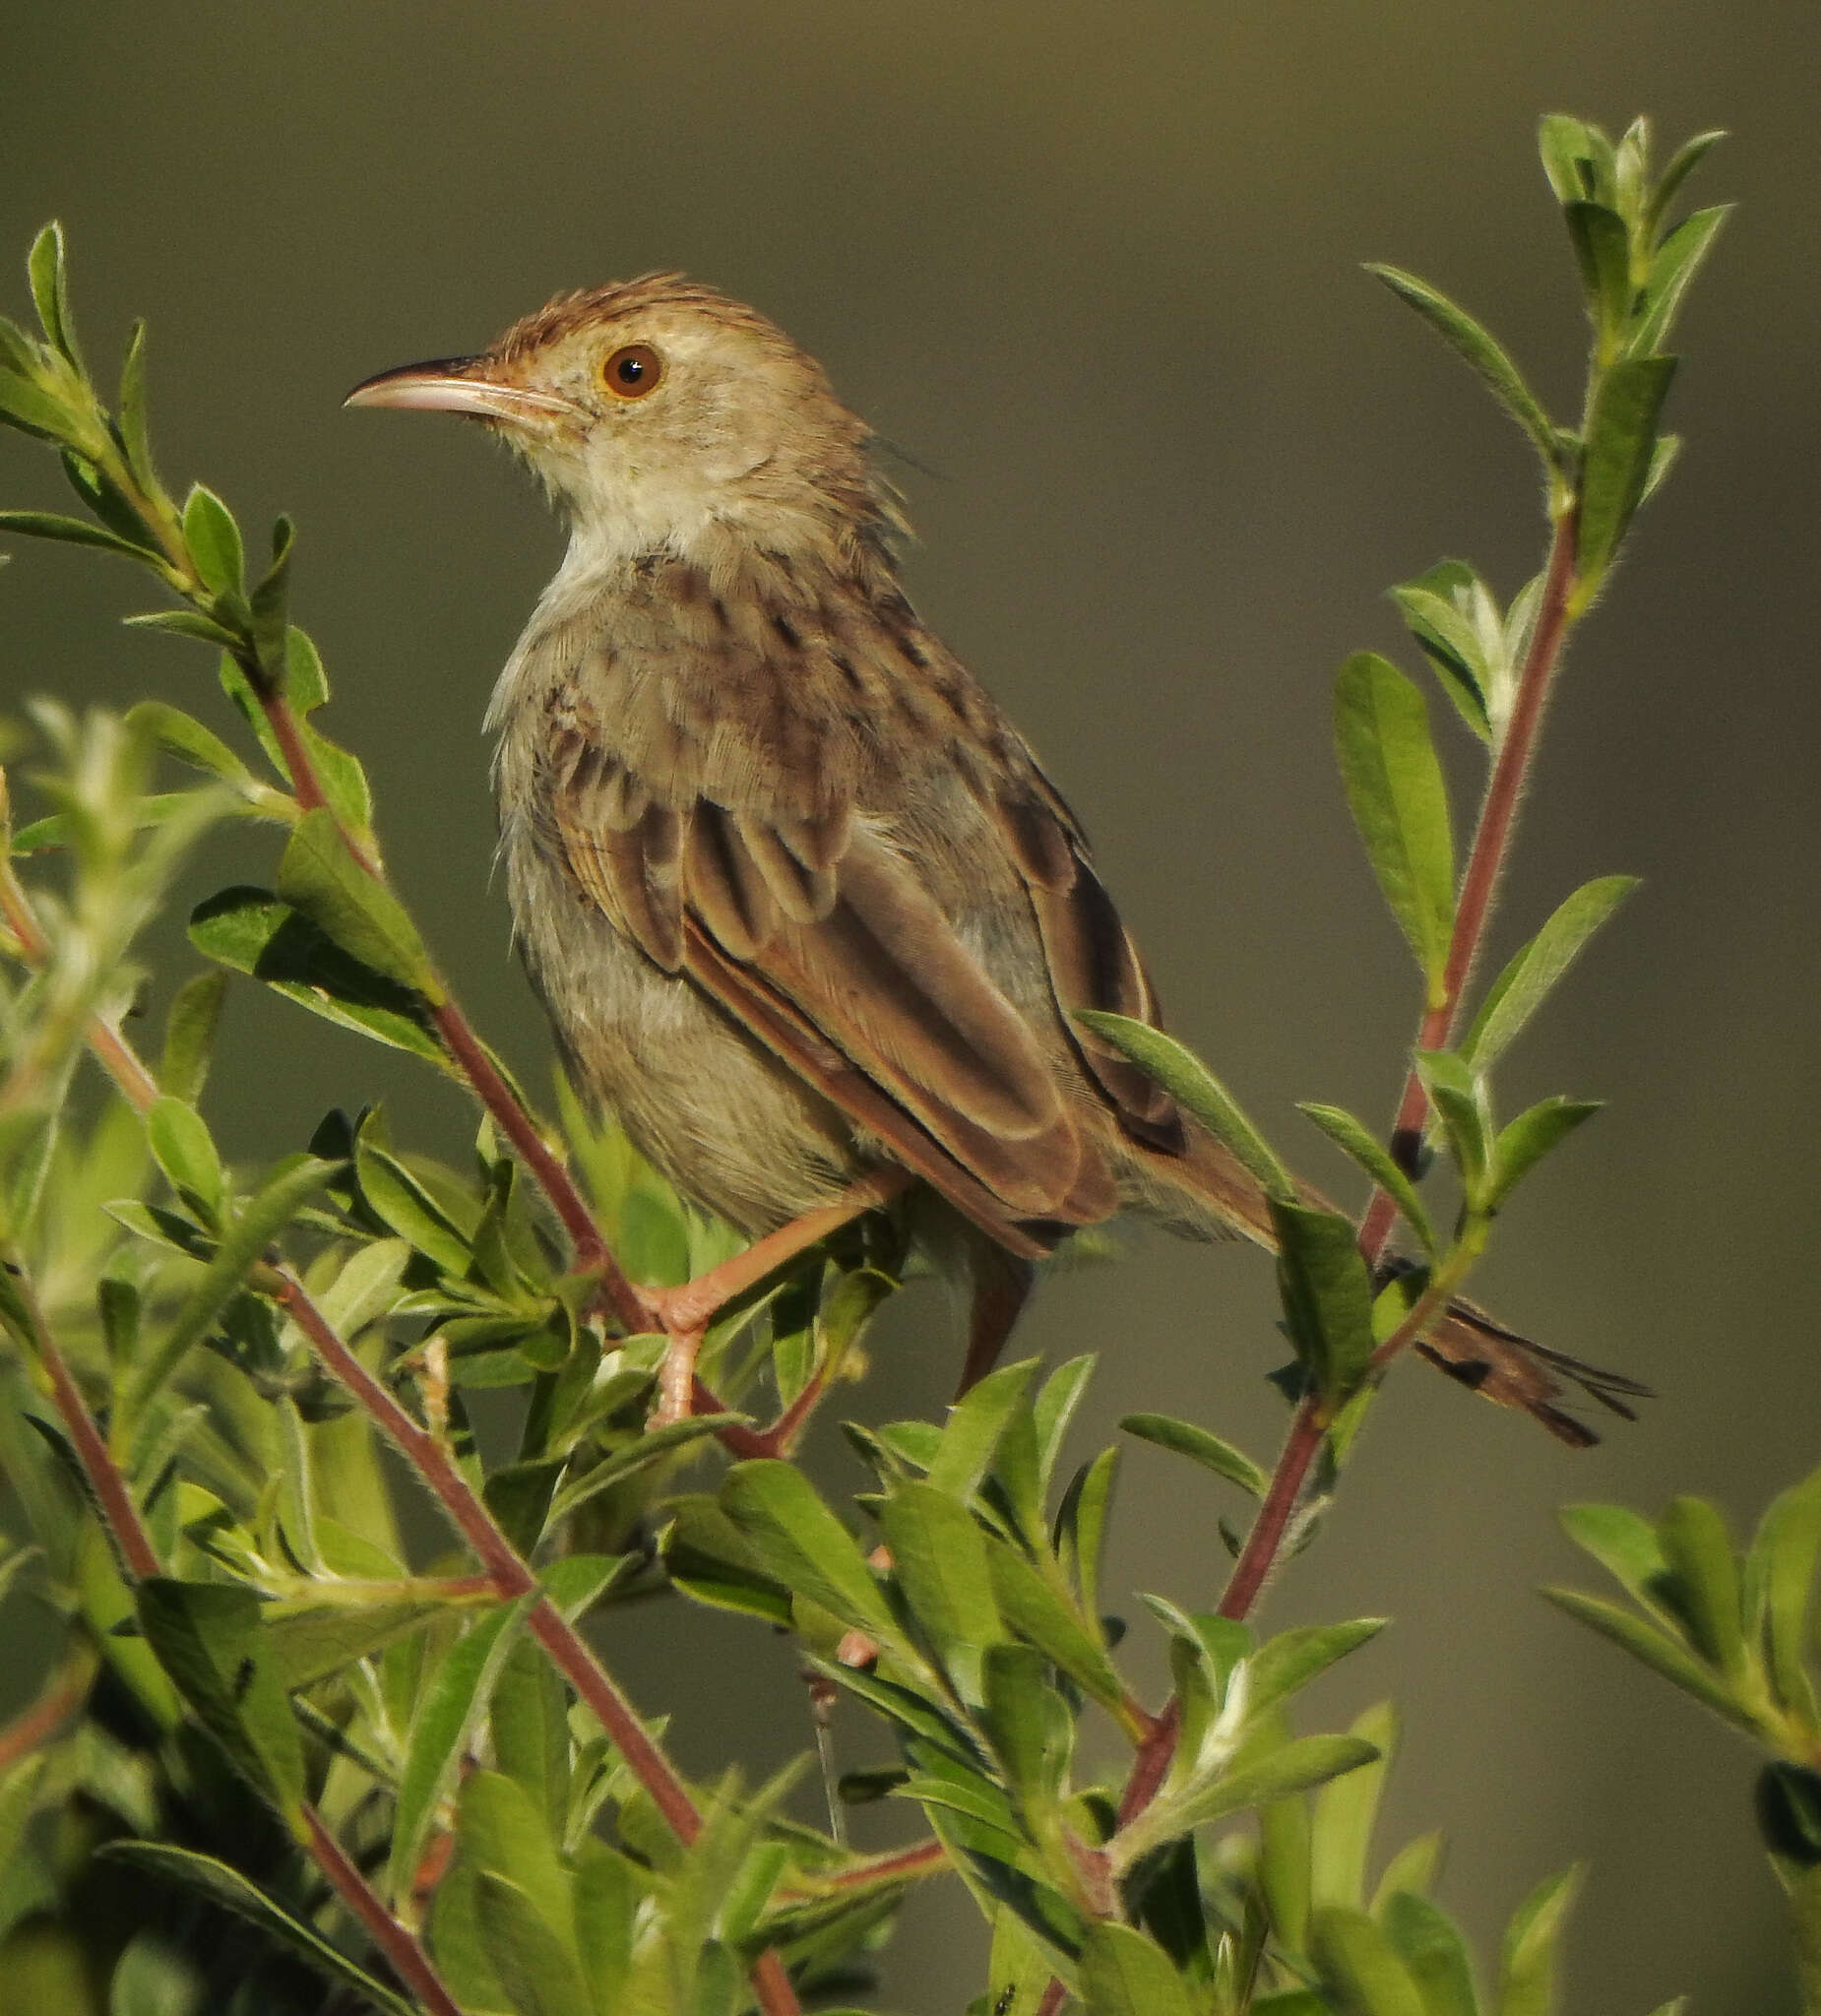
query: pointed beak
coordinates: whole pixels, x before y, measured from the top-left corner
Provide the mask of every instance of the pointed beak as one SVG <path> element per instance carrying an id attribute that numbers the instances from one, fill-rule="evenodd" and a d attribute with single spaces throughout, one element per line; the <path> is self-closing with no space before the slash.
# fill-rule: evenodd
<path id="1" fill-rule="evenodd" d="M 458 412 L 496 420 L 521 421 L 576 414 L 577 410 L 568 400 L 508 383 L 489 375 L 490 359 L 485 356 L 441 359 L 399 367 L 376 375 L 355 387 L 345 400 L 345 406 Z"/>

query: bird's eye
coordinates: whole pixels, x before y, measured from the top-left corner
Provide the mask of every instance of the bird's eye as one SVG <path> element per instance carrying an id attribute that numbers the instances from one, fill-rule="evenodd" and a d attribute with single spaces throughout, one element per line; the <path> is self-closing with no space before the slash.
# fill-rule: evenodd
<path id="1" fill-rule="evenodd" d="M 606 389 L 621 399 L 632 400 L 644 397 L 657 387 L 662 375 L 662 363 L 656 350 L 649 345 L 636 344 L 618 347 L 605 360 L 600 373 Z"/>

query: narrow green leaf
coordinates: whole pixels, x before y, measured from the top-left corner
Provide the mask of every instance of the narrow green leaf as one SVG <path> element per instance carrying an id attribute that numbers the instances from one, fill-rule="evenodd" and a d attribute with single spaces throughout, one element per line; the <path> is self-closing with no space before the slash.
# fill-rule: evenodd
<path id="1" fill-rule="evenodd" d="M 1389 1619 L 1365 1618 L 1328 1626 L 1296 1627 L 1269 1639 L 1249 1660 L 1248 1712 L 1253 1715 L 1287 1699 L 1323 1671 L 1374 1638 Z M 1370 1729 L 1355 1731 L 1371 1740 L 1380 1740 Z"/>
<path id="2" fill-rule="evenodd" d="M 267 1629 L 286 1691 L 307 1687 L 418 1629 L 433 1618 L 479 1606 L 493 1606 L 497 1599 L 485 1595 L 440 1596 L 424 1594 L 361 1603 L 345 1601 L 269 1609 Z M 339 1598 L 349 1595 L 347 1584 L 335 1589 Z"/>
<path id="3" fill-rule="evenodd" d="M 1196 2007 L 1179 1974 L 1160 1947 L 1135 1928 L 1109 1920 L 1092 1920 L 1080 1963 L 1081 1993 L 1090 2016 L 1194 2016 Z"/>
<path id="4" fill-rule="evenodd" d="M 1593 405 L 1582 472 L 1577 533 L 1577 598 L 1583 606 L 1597 590 L 1619 547 L 1649 477 L 1656 446 L 1659 418 L 1677 363 L 1673 357 L 1650 355 L 1622 358 L 1601 375 Z"/>
<path id="5" fill-rule="evenodd" d="M 1057 1518 L 1057 1553 L 1066 1571 L 1073 1577 L 1085 1616 L 1099 1615 L 1099 1585 L 1106 1519 L 1118 1470 L 1119 1450 L 1110 1447 L 1078 1471 L 1064 1496 Z"/>
<path id="6" fill-rule="evenodd" d="M 1123 1431 L 1191 1460 L 1261 1499 L 1269 1487 L 1269 1473 L 1250 1458 L 1202 1427 L 1162 1415 L 1143 1413 L 1123 1417 L 1118 1425 Z"/>
<path id="7" fill-rule="evenodd" d="M 1580 274 L 1589 318 L 1603 347 L 1616 341 L 1628 321 L 1631 295 L 1630 275 L 1630 235 L 1624 220 L 1605 204 L 1586 200 L 1564 204 L 1563 211 Z"/>
<path id="8" fill-rule="evenodd" d="M 1046 1498 L 1063 1443 L 1097 1361 L 1091 1354 L 1083 1354 L 1058 1366 L 1041 1387 L 1033 1406 L 1034 1425 L 1038 1448 L 1038 1499 Z"/>
<path id="9" fill-rule="evenodd" d="M 117 1840 L 107 1843 L 98 1853 L 143 1871 L 174 1881 L 282 1941 L 319 1974 L 392 2016 L 418 2016 L 414 2006 L 361 1969 L 306 1922 L 296 1918 L 226 1863 L 184 1849 L 147 1841 Z"/>
<path id="10" fill-rule="evenodd" d="M 1514 1916 L 1503 1942 L 1500 1991 L 1496 2003 L 1497 2016 L 1548 2016 L 1554 2005 L 1553 1981 L 1558 1940 L 1580 1885 L 1581 1871 L 1578 1865 L 1540 1883 Z"/>
<path id="11" fill-rule="evenodd" d="M 1318 1904 L 1310 1917 L 1310 1953 L 1320 1975 L 1323 1990 L 1339 2016 L 1429 2016 L 1418 1988 L 1386 1932 L 1359 1909 Z"/>
<path id="12" fill-rule="evenodd" d="M 1482 742 L 1492 742 L 1489 690 L 1491 671 L 1473 626 L 1452 598 L 1457 591 L 1474 585 L 1476 577 L 1463 562 L 1444 561 L 1414 582 L 1394 589 L 1390 592 L 1414 639 L 1464 722 Z"/>
<path id="13" fill-rule="evenodd" d="M 492 1695 L 488 1723 L 495 1768 L 515 1783 L 536 1810 L 546 1836 L 560 1843 L 568 1816 L 571 1739 L 567 1721 L 568 1699 L 563 1682 L 539 1645 L 523 1637 L 513 1646 Z"/>
<path id="14" fill-rule="evenodd" d="M 1047 1680 L 1044 1656 L 1034 1647 L 1001 1641 L 982 1647 L 979 1663 L 983 1724 L 1013 1792 L 1026 1812 L 1041 1808 L 1059 1796 L 1073 1749 L 1074 1718 Z"/>
<path id="15" fill-rule="evenodd" d="M 996 1609 L 1010 1629 L 1037 1650 L 1093 1699 L 1111 1710 L 1118 1710 L 1123 1700 L 1123 1685 L 1108 1656 L 1074 1611 L 1034 1567 L 1007 1544 L 987 1541 L 987 1561 Z"/>
<path id="16" fill-rule="evenodd" d="M 1667 1623 L 1668 1614 L 1662 1606 L 1662 1588 L 1669 1568 L 1652 1523 L 1624 1506 L 1579 1503 L 1559 1509 L 1557 1517 L 1569 1539 L 1599 1561 L 1639 1604 Z"/>
<path id="17" fill-rule="evenodd" d="M 1483 1077 L 1457 1053 L 1449 1051 L 1418 1051 L 1414 1058 L 1415 1067 L 1434 1105 L 1470 1200 L 1477 1203 L 1484 1182 L 1493 1145 Z"/>
<path id="18" fill-rule="evenodd" d="M 1309 1910 L 1310 1857 L 1308 1800 L 1298 1795 L 1265 1805 L 1260 1811 L 1258 1880 L 1276 1938 L 1291 1954 L 1301 1954 L 1306 1948 Z"/>
<path id="19" fill-rule="evenodd" d="M 111 531 L 89 522 L 53 513 L 28 510 L 0 511 L 0 532 L 88 546 L 115 553 L 143 563 L 154 557 L 147 547 L 133 542 Z"/>
<path id="20" fill-rule="evenodd" d="M 732 1466 L 720 1492 L 720 1506 L 755 1552 L 760 1566 L 788 1588 L 809 1596 L 849 1627 L 863 1630 L 880 1642 L 899 1642 L 900 1635 L 886 1602 L 855 1543 L 801 1473 L 784 1460 L 761 1459 Z"/>
<path id="21" fill-rule="evenodd" d="M 1535 937 L 1513 957 L 1489 989 L 1459 1047 L 1460 1056 L 1476 1071 L 1488 1071 L 1545 1000 L 1600 928 L 1639 885 L 1638 877 L 1615 875 L 1592 880 L 1578 889 L 1557 908 Z"/>
<path id="22" fill-rule="evenodd" d="M 226 1192 L 225 1174 L 209 1129 L 192 1105 L 166 1093 L 156 1099 L 145 1114 L 148 1142 L 158 1166 L 175 1189 L 197 1200 L 213 1222 L 221 1208 Z"/>
<path id="23" fill-rule="evenodd" d="M 1077 1011 L 1075 1016 L 1147 1071 L 1209 1131 L 1232 1152 L 1267 1192 L 1287 1197 L 1295 1195 L 1293 1179 L 1223 1085 L 1191 1051 L 1149 1024 L 1103 1011 Z"/>
<path id="24" fill-rule="evenodd" d="M 183 507 L 182 524 L 184 538 L 197 573 L 215 596 L 237 596 L 243 590 L 244 552 L 240 532 L 225 504 L 207 485 L 194 484 Z"/>
<path id="25" fill-rule="evenodd" d="M 1438 999 L 1454 921 L 1453 848 L 1445 787 L 1430 737 L 1426 704 L 1413 682 L 1379 655 L 1363 651 L 1347 660 L 1338 678 L 1334 697 L 1337 757 L 1350 806 L 1380 887 L 1425 976 L 1431 1003 Z"/>
<path id="26" fill-rule="evenodd" d="M 207 971 L 192 976 L 175 994 L 165 1019 L 163 1044 L 157 1071 L 157 1081 L 164 1094 L 193 1102 L 199 1098 L 206 1082 L 226 987 L 226 974 Z"/>
<path id="27" fill-rule="evenodd" d="M 243 787 L 253 783 L 247 767 L 226 743 L 187 713 L 164 702 L 147 701 L 136 704 L 126 716 L 127 727 L 192 767 Z"/>
<path id="28" fill-rule="evenodd" d="M 1539 120 L 1538 139 L 1542 164 L 1558 202 L 1563 205 L 1597 197 L 1611 189 L 1612 149 L 1600 130 L 1571 115 L 1550 113 Z"/>
<path id="29" fill-rule="evenodd" d="M 1357 1118 L 1343 1108 L 1316 1102 L 1298 1102 L 1298 1109 L 1364 1169 L 1373 1182 L 1390 1196 L 1427 1253 L 1434 1258 L 1439 1248 L 1432 1225 L 1408 1174 L 1398 1165 L 1382 1142 Z"/>
<path id="30" fill-rule="evenodd" d="M 1024 1401 L 1039 1360 L 1031 1359 L 998 1368 L 976 1383 L 953 1408 L 927 1474 L 928 1485 L 964 1503 L 972 1498 L 991 1466 L 998 1445 L 1013 1416 Z"/>
<path id="31" fill-rule="evenodd" d="M 1169 1837 L 1244 1809 L 1265 1806 L 1372 1764 L 1379 1754 L 1374 1744 L 1353 1736 L 1326 1734 L 1294 1739 L 1272 1750 L 1254 1762 L 1227 1769 L 1205 1781 L 1193 1781 L 1177 1795 L 1158 1800 L 1120 1833 L 1113 1846 L 1125 1867 Z"/>
<path id="32" fill-rule="evenodd" d="M 284 673 L 287 652 L 289 571 L 294 543 L 294 526 L 288 517 L 282 516 L 276 521 L 273 536 L 273 556 L 266 572 L 254 586 L 249 598 L 252 638 L 265 677 L 275 682 Z"/>
<path id="33" fill-rule="evenodd" d="M 118 427 L 121 444 L 129 467 L 143 489 L 155 499 L 163 502 L 163 488 L 157 477 L 150 444 L 148 388 L 146 359 L 147 326 L 143 319 L 132 325 L 123 361 L 118 400 Z"/>
<path id="34" fill-rule="evenodd" d="M 586 1502 L 610 1487 L 729 1427 L 752 1424 L 749 1417 L 734 1412 L 713 1415 L 699 1415 L 647 1431 L 600 1462 L 571 1478 L 557 1493 L 548 1515 L 552 1524 L 569 1517 Z"/>
<path id="35" fill-rule="evenodd" d="M 1821 1470 L 1778 1496 L 1764 1516 L 1751 1551 L 1756 1573 L 1749 1576 L 1763 1591 L 1761 1632 L 1766 1667 L 1774 1695 L 1782 1707 L 1812 1730 L 1816 1715 L 1814 1691 L 1803 1661 L 1817 1553 L 1821 1548 Z"/>
<path id="36" fill-rule="evenodd" d="M 1573 1590 L 1548 1586 L 1539 1592 L 1547 1601 L 1607 1638 L 1732 1726 L 1755 1735 L 1761 1734 L 1755 1716 L 1735 1698 L 1719 1676 L 1666 1634 L 1621 1607 Z"/>
<path id="37" fill-rule="evenodd" d="M 1362 1912 L 1366 1901 L 1365 1868 L 1386 1774 L 1399 1742 L 1398 1717 L 1393 1703 L 1383 1702 L 1364 1711 L 1351 1726 L 1350 1736 L 1370 1747 L 1373 1760 L 1325 1786 L 1315 1801 L 1311 1832 L 1311 1898 L 1316 1909 L 1331 1905 Z"/>
<path id="38" fill-rule="evenodd" d="M 1654 190 L 1648 216 L 1649 229 L 1654 239 L 1669 207 L 1690 173 L 1712 148 L 1727 136 L 1723 130 L 1711 130 L 1697 134 L 1679 148 L 1666 164 Z"/>
<path id="39" fill-rule="evenodd" d="M 1502 1128 L 1493 1145 L 1485 1198 L 1486 1209 L 1500 1209 L 1526 1174 L 1572 1132 L 1601 1109 L 1600 1102 L 1577 1102 L 1558 1096 L 1534 1104 Z"/>
<path id="40" fill-rule="evenodd" d="M 1698 1654 L 1736 1686 L 1747 1670 L 1742 1627 L 1739 1565 L 1724 1520 L 1712 1503 L 1684 1494 L 1673 1499 L 1658 1526 L 1658 1538 L 1672 1577 L 1670 1589 Z"/>
<path id="41" fill-rule="evenodd" d="M 577 1958 L 546 1921 L 518 1883 L 490 1870 L 481 1870 L 476 1877 L 475 1902 L 490 1963 L 520 2016 L 573 2016 L 594 2006 Z"/>
<path id="42" fill-rule="evenodd" d="M 28 256 L 28 275 L 31 293 L 44 336 L 81 377 L 87 375 L 76 340 L 69 304 L 65 243 L 61 222 L 53 220 L 40 229 Z"/>
<path id="43" fill-rule="evenodd" d="M 1368 263 L 1365 270 L 1379 279 L 1428 322 L 1481 379 L 1538 449 L 1546 471 L 1553 472 L 1560 461 L 1555 431 L 1546 413 L 1506 351 L 1476 320 L 1424 281 L 1388 265 Z"/>
<path id="44" fill-rule="evenodd" d="M 1687 288 L 1730 213 L 1731 205 L 1698 211 L 1671 231 L 1653 255 L 1644 290 L 1644 311 L 1630 340 L 1632 353 L 1646 355 L 1662 349 Z"/>
<path id="45" fill-rule="evenodd" d="M 1400 1889 L 1387 1898 L 1382 1921 L 1386 1935 L 1417 1989 L 1422 2016 L 1480 2016 L 1469 1950 L 1458 1928 L 1437 1906 L 1410 1889 Z"/>
<path id="46" fill-rule="evenodd" d="M 671 1519 L 661 1538 L 661 1552 L 671 1584 L 694 1601 L 760 1618 L 769 1624 L 788 1629 L 792 1620 L 790 1591 L 784 1583 L 763 1573 L 755 1554 L 712 1496 L 687 1494 L 670 1502 Z"/>
<path id="47" fill-rule="evenodd" d="M 321 931 L 359 964 L 421 995 L 434 1007 L 446 998 L 413 923 L 396 898 L 351 858 L 329 809 L 319 807 L 304 814 L 293 831 L 282 860 L 278 880 L 279 896 L 316 924 Z"/>
<path id="48" fill-rule="evenodd" d="M 80 432 L 79 422 L 65 406 L 31 380 L 12 370 L 0 368 L 0 418 L 27 432 L 56 441 L 72 439 Z"/>
<path id="49" fill-rule="evenodd" d="M 302 1838 L 303 1760 L 300 1740 L 290 1711 L 277 1650 L 261 1625 L 259 1602 L 251 1590 L 236 1585 L 189 1583 L 160 1576 L 142 1579 L 136 1590 L 137 1614 L 145 1636 L 161 1667 L 240 1775 L 280 1813 L 295 1836 Z"/>
<path id="50" fill-rule="evenodd" d="M 881 1534 L 892 1554 L 894 1574 L 918 1629 L 959 1689 L 969 1697 L 977 1694 L 978 1651 L 1003 1640 L 1006 1632 L 994 1599 L 984 1537 L 970 1513 L 955 1499 L 926 1482 L 913 1480 L 901 1485 L 880 1509 Z"/>
<path id="51" fill-rule="evenodd" d="M 1370 1907 L 1371 1915 L 1384 1922 L 1392 1900 L 1404 1892 L 1425 1898 L 1439 1875 L 1446 1839 L 1440 1829 L 1413 1838 L 1394 1855 L 1381 1873 Z"/>
<path id="52" fill-rule="evenodd" d="M 1346 1399 L 1354 1389 L 1370 1364 L 1374 1347 L 1372 1316 L 1374 1295 L 1370 1276 L 1357 1248 L 1355 1228 L 1339 1214 L 1273 1198 L 1269 1204 L 1279 1245 L 1278 1278 L 1286 1321 L 1298 1353 L 1324 1394 L 1334 1403 Z"/>
<path id="53" fill-rule="evenodd" d="M 191 913 L 190 941 L 209 958 L 261 980 L 286 998 L 337 1025 L 414 1055 L 447 1071 L 451 1069 L 446 1053 L 428 1025 L 422 996 L 349 956 L 305 916 L 262 888 L 237 886 L 220 892 Z"/>
<path id="54" fill-rule="evenodd" d="M 170 609 L 130 616 L 122 620 L 129 627 L 183 637 L 224 650 L 235 649 L 240 642 L 231 630 L 194 610 L 186 609 Z"/>
<path id="55" fill-rule="evenodd" d="M 413 1717 L 408 1751 L 400 1782 L 388 1865 L 388 1893 L 396 1899 L 408 1895 L 431 1823 L 452 1780 L 464 1744 L 486 1711 L 493 1688 L 517 1635 L 541 1593 L 532 1592 L 476 1620 L 436 1665 Z"/>
<path id="56" fill-rule="evenodd" d="M 474 1259 L 471 1241 L 408 1167 L 384 1147 L 377 1108 L 362 1125 L 356 1138 L 355 1171 L 363 1199 L 373 1212 L 394 1231 L 431 1259 L 444 1272 L 460 1279 L 467 1275 Z"/>

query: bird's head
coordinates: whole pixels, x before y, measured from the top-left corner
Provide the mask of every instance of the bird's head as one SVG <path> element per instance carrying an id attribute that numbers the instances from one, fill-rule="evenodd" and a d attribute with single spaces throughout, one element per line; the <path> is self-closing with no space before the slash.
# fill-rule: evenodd
<path id="1" fill-rule="evenodd" d="M 659 551 L 711 559 L 731 541 L 785 552 L 882 543 L 892 524 L 889 495 L 870 471 L 867 428 L 837 400 L 820 366 L 758 312 L 674 275 L 661 275 L 560 297 L 515 326 L 483 353 L 402 367 L 367 380 L 348 395 L 347 405 L 454 411 L 486 420 L 531 466 L 571 520 L 578 543 L 607 558 Z"/>

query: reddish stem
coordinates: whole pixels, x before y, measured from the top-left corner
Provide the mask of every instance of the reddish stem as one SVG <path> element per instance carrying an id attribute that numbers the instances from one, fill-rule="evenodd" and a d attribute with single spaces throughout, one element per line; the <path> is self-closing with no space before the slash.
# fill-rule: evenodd
<path id="1" fill-rule="evenodd" d="M 1578 511 L 1570 508 L 1556 520 L 1536 625 L 1524 662 L 1512 714 L 1498 747 L 1461 887 L 1439 1001 L 1423 1012 L 1414 1044 L 1419 1051 L 1443 1048 L 1451 1039 L 1467 982 L 1479 955 L 1538 742 L 1541 721 L 1569 623 L 1569 598 L 1573 588 Z M 1413 1159 L 1427 1112 L 1427 1095 L 1413 1066 L 1405 1081 L 1392 1131 L 1393 1152 L 1408 1165 Z M 1397 1219 L 1397 1206 L 1386 1191 L 1375 1190 L 1360 1225 L 1359 1245 L 1368 1265 L 1376 1266 L 1384 1256 Z"/>
<path id="2" fill-rule="evenodd" d="M 433 2016 L 464 2016 L 459 2005 L 448 1991 L 418 1941 L 386 1908 L 312 1806 L 306 1803 L 302 1810 L 312 1856 L 345 1907 L 360 1922 L 399 1977 Z"/>

